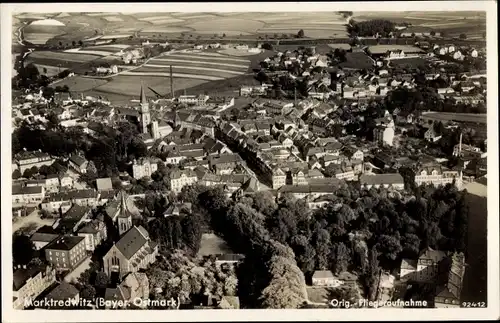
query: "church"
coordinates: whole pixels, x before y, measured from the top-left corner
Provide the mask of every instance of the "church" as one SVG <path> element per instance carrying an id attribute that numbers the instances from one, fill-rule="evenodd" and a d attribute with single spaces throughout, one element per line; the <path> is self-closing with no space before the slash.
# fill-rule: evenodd
<path id="1" fill-rule="evenodd" d="M 153 140 L 161 139 L 166 136 L 172 132 L 172 127 L 163 120 L 152 120 L 150 110 L 149 103 L 146 96 L 143 84 L 141 82 L 140 103 L 139 119 L 140 129 L 142 134 L 151 136 Z"/>
<path id="2" fill-rule="evenodd" d="M 149 234 L 145 228 L 141 226 L 135 226 L 132 221 L 133 215 L 127 204 L 127 197 L 125 192 L 121 191 L 117 201 L 120 201 L 118 206 L 113 213 L 108 208 L 106 211 L 117 227 L 120 238 L 110 249 L 103 258 L 104 271 L 109 275 L 117 274 L 120 279 L 130 273 L 134 273 L 140 270 L 148 267 L 148 265 L 156 261 L 156 257 L 158 253 L 158 245 L 150 239 Z"/>

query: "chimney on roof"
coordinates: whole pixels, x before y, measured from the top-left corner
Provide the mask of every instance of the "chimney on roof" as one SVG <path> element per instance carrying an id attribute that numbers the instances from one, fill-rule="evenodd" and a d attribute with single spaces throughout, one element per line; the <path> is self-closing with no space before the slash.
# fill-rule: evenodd
<path id="1" fill-rule="evenodd" d="M 26 265 L 23 265 L 22 268 L 25 269 L 27 268 Z"/>

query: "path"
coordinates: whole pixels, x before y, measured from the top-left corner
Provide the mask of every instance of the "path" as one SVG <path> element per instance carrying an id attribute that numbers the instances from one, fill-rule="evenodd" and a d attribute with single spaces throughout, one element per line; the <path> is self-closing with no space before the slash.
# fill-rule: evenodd
<path id="1" fill-rule="evenodd" d="M 463 185 L 468 192 L 467 200 L 469 207 L 468 231 L 467 244 L 466 261 L 467 265 L 463 284 L 462 297 L 462 301 L 479 302 L 487 300 L 487 214 L 487 186 L 475 182 Z"/>

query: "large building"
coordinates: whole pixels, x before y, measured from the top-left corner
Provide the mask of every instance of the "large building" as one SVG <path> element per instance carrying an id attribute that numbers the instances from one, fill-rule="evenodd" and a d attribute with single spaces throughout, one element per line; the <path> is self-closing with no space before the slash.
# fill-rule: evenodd
<path id="1" fill-rule="evenodd" d="M 456 185 L 460 185 L 460 171 L 447 169 L 442 166 L 438 165 L 433 165 L 431 166 L 422 166 L 418 168 L 415 172 L 415 178 L 414 176 L 415 184 L 418 186 L 425 184 L 430 184 L 436 186 L 449 184 L 455 181 Z"/>
<path id="2" fill-rule="evenodd" d="M 151 176 L 158 168 L 158 163 L 147 158 L 143 158 L 139 160 L 134 160 L 134 164 L 132 166 L 132 170 L 134 179 L 140 179 L 144 177 L 151 177 Z"/>
<path id="3" fill-rule="evenodd" d="M 13 275 L 13 303 L 14 309 L 23 309 L 25 306 L 25 301 L 33 300 L 56 281 L 55 270 L 49 266 L 34 266 L 29 268 L 25 267 L 15 269 Z"/>
<path id="4" fill-rule="evenodd" d="M 29 186 L 12 185 L 12 204 L 15 205 L 21 204 L 25 205 L 30 204 L 40 204 L 43 200 L 45 196 L 45 188 L 42 186 Z"/>
<path id="5" fill-rule="evenodd" d="M 157 244 L 150 240 L 148 232 L 141 226 L 134 226 L 119 239 L 103 258 L 104 270 L 110 277 L 113 273 L 117 273 L 121 279 L 130 272 L 136 272 L 140 269 L 145 269 L 147 266 L 156 261 L 156 257 L 158 253 L 158 248 Z"/>
<path id="6" fill-rule="evenodd" d="M 25 170 L 30 169 L 34 167 L 40 168 L 42 166 L 48 166 L 52 165 L 55 160 L 49 154 L 38 151 L 22 151 L 14 156 L 14 162 L 17 167 L 22 174 Z"/>
<path id="7" fill-rule="evenodd" d="M 54 266 L 58 270 L 72 270 L 86 258 L 86 253 L 85 238 L 78 236 L 70 236 L 66 235 L 55 240 L 45 247 L 45 254 L 46 260 Z"/>
<path id="8" fill-rule="evenodd" d="M 174 171 L 170 174 L 169 178 L 169 182 L 170 188 L 173 192 L 177 193 L 181 192 L 181 191 L 184 186 L 188 186 L 193 184 L 197 182 L 198 178 L 195 172 L 189 169 L 185 169 L 187 170 L 180 170 Z"/>

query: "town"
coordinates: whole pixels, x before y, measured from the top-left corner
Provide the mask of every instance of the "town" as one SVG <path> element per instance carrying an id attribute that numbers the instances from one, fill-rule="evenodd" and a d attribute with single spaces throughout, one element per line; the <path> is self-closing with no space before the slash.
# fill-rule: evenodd
<path id="1" fill-rule="evenodd" d="M 349 42 L 303 40 L 308 31 L 297 30 L 296 45 L 262 37 L 254 42 L 192 39 L 189 43 L 168 39 L 141 39 L 136 45 L 124 45 L 112 61 L 70 68 L 47 78 L 34 61 L 16 63 L 12 103 L 12 197 L 14 309 L 99 309 L 108 308 L 137 309 L 360 308 L 386 303 L 404 307 L 458 308 L 472 302 L 486 306 L 486 250 L 471 250 L 471 245 L 486 245 L 486 221 L 472 225 L 470 218 L 486 219 L 487 136 L 486 97 L 486 42 L 468 41 L 465 33 L 453 38 L 440 31 L 425 31 L 379 19 L 358 22 L 354 16 L 348 25 Z M 83 90 L 74 90 L 80 82 L 125 76 L 137 78 L 127 85 L 128 103 Z M 199 91 L 177 88 L 188 77 L 214 82 L 214 87 Z M 248 56 L 251 62 L 250 73 L 239 67 Z M 148 76 L 156 68 L 161 83 Z M 353 15 L 342 11 L 340 19 Z M 72 45 L 83 48 L 84 40 Z M 226 69 L 219 76 L 216 66 Z"/>

